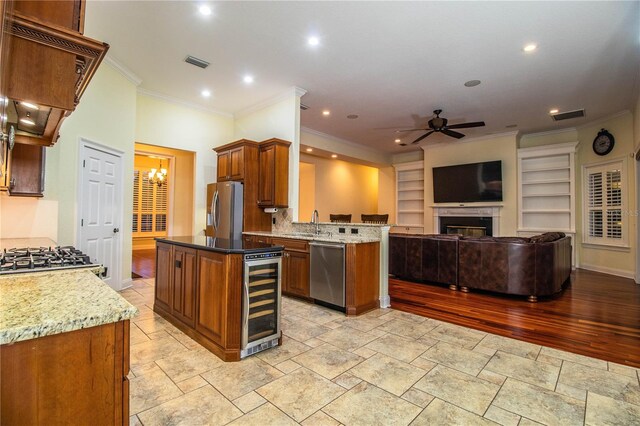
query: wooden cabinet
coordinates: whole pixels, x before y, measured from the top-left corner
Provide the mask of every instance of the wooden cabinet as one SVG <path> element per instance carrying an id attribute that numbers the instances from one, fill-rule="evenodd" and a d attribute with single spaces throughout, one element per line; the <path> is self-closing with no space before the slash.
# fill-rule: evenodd
<path id="1" fill-rule="evenodd" d="M 244 155 L 245 147 L 243 146 L 238 147 L 218 152 L 217 171 L 217 178 L 218 182 L 229 181 L 240 181 L 244 180 Z"/>
<path id="2" fill-rule="evenodd" d="M 0 416 L 3 425 L 49 425 L 53 424 L 122 425 L 129 423 L 129 384 L 126 376 L 129 371 L 129 320 L 17 342 L 0 346 Z"/>
<path id="3" fill-rule="evenodd" d="M 13 149 L 8 152 L 8 166 L 6 172 L 6 177 L 9 194 L 19 196 L 42 197 L 44 189 L 45 155 L 45 148 L 41 146 L 29 145 L 16 143 Z"/>
<path id="4" fill-rule="evenodd" d="M 8 7 L 3 7 L 2 11 L 7 18 L 1 45 L 2 69 L 7 71 L 3 76 L 1 93 L 9 99 L 6 114 L 8 119 L 6 124 L 16 129 L 16 142 L 35 145 L 52 146 L 57 140 L 62 120 L 73 111 L 106 53 L 108 45 L 82 35 L 84 18 L 84 0 L 64 1 L 12 1 Z M 36 104 L 39 108 L 30 108 L 27 104 Z M 24 123 L 24 118 L 29 118 L 33 123 Z"/>
<path id="5" fill-rule="evenodd" d="M 202 250 L 157 241 L 157 254 L 154 311 L 185 333 L 225 361 L 235 361 L 240 360 L 243 263 L 243 256 L 239 254 L 227 254 Z"/>
<path id="6" fill-rule="evenodd" d="M 282 245 L 285 249 L 282 260 L 282 293 L 305 298 L 310 298 L 310 263 L 309 246 L 307 240 L 301 240 L 285 238 L 272 238 L 271 243 L 275 245 Z"/>
<path id="7" fill-rule="evenodd" d="M 272 207 L 284 208 L 288 207 L 288 185 L 289 163 L 289 149 L 290 143 L 279 139 L 274 138 L 260 143 L 259 160 L 259 192 L 258 205 L 263 208 Z"/>
<path id="8" fill-rule="evenodd" d="M 229 180 L 230 174 L 230 151 L 224 151 L 217 154 L 217 181 L 221 182 Z"/>
<path id="9" fill-rule="evenodd" d="M 155 290 L 155 299 L 154 304 L 167 311 L 170 311 L 171 299 L 171 279 L 173 267 L 171 262 L 172 258 L 172 246 L 168 244 L 158 242 L 156 246 L 156 267 Z"/>
<path id="10" fill-rule="evenodd" d="M 194 326 L 195 322 L 196 298 L 196 276 L 197 272 L 196 253 L 196 249 L 187 248 L 178 246 L 174 246 L 173 252 L 172 293 L 173 298 L 171 302 L 172 310 L 172 314 L 189 325 Z"/>

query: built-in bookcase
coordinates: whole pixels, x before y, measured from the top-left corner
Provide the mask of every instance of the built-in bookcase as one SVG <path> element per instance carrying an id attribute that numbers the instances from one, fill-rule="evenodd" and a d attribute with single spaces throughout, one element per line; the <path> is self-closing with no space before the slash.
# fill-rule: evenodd
<path id="1" fill-rule="evenodd" d="M 396 222 L 397 226 L 392 229 L 392 232 L 401 233 L 424 233 L 424 165 L 423 161 L 417 161 L 415 162 L 405 163 L 399 164 L 394 166 L 396 170 Z"/>
<path id="2" fill-rule="evenodd" d="M 518 227 L 518 234 L 522 236 L 528 236 L 550 231 L 561 231 L 575 238 L 575 158 L 577 142 L 518 149 L 519 200 L 518 211 L 519 216 Z"/>

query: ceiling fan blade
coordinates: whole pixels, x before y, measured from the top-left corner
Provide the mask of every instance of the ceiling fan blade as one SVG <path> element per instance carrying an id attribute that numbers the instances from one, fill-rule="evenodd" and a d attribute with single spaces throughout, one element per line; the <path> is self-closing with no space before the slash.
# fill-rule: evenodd
<path id="1" fill-rule="evenodd" d="M 412 142 L 412 144 L 414 144 L 422 140 L 430 135 L 435 132 L 432 130 L 431 130 Z"/>
<path id="2" fill-rule="evenodd" d="M 459 139 L 465 137 L 465 135 L 461 133 L 453 131 L 446 129 L 444 129 L 440 131 L 442 132 L 442 133 L 451 137 L 453 137 Z"/>
<path id="3" fill-rule="evenodd" d="M 419 131 L 423 131 L 430 130 L 427 128 L 424 128 L 420 129 L 410 129 L 400 130 L 396 130 L 396 133 L 409 132 Z"/>
<path id="4" fill-rule="evenodd" d="M 474 122 L 464 123 L 449 125 L 446 127 L 449 129 L 458 129 L 467 128 L 480 127 L 485 126 L 485 123 L 482 121 L 478 122 Z"/>

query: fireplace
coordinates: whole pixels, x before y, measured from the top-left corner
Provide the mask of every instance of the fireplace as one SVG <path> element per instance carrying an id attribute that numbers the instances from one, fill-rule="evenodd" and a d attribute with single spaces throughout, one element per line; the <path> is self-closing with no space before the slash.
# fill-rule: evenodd
<path id="1" fill-rule="evenodd" d="M 456 206 L 434 206 L 433 211 L 434 219 L 433 226 L 433 232 L 443 234 L 460 234 L 468 236 L 480 236 L 484 235 L 497 237 L 501 235 L 500 228 L 500 218 L 502 206 L 497 204 L 487 205 L 471 204 L 473 205 L 465 205 L 461 204 Z"/>
<path id="2" fill-rule="evenodd" d="M 447 216 L 445 217 L 440 217 L 440 234 L 461 234 L 465 236 L 477 237 L 486 235 L 491 236 L 493 235 L 493 217 L 480 217 L 458 216 Z"/>

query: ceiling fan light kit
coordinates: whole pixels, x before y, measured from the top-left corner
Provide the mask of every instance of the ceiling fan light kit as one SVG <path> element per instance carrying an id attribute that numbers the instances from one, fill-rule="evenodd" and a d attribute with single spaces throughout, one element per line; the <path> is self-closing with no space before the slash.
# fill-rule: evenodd
<path id="1" fill-rule="evenodd" d="M 439 132 L 451 137 L 458 139 L 465 137 L 465 135 L 459 132 L 450 129 L 460 129 L 486 126 L 483 121 L 475 122 L 463 123 L 448 125 L 448 120 L 445 118 L 439 117 L 443 110 L 439 109 L 434 110 L 435 117 L 428 121 L 428 128 L 415 129 L 397 130 L 397 133 L 405 132 L 424 131 L 428 131 L 410 144 L 415 144 L 419 142 L 434 133 Z M 401 146 L 406 146 L 407 144 L 402 143 Z"/>

